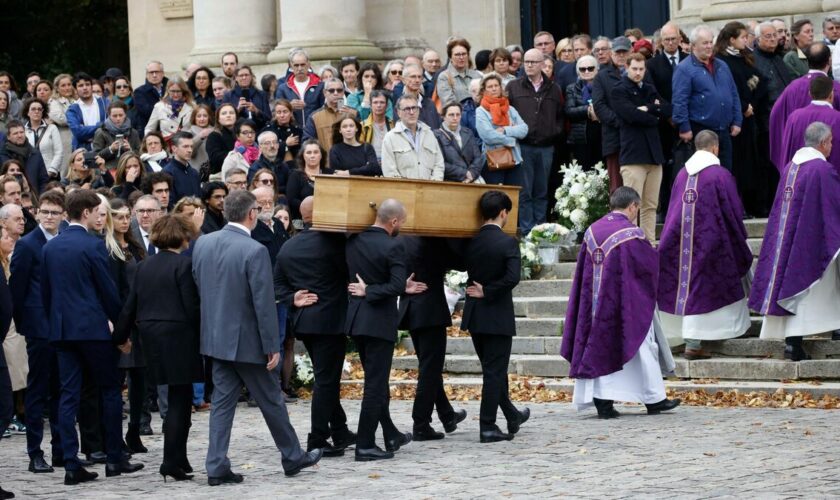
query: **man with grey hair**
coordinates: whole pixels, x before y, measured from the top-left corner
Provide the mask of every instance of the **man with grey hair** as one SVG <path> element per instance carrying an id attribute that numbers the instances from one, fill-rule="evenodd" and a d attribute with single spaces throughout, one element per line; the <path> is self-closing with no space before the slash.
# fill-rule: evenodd
<path id="1" fill-rule="evenodd" d="M 167 87 L 168 82 L 168 78 L 165 77 L 163 65 L 160 61 L 149 61 L 146 66 L 146 79 L 145 83 L 134 90 L 134 101 L 136 112 L 136 120 L 132 119 L 132 126 L 142 133 L 149 119 L 155 104 L 160 101 Z"/>
<path id="2" fill-rule="evenodd" d="M 281 341 L 273 288 L 271 262 L 266 248 L 250 237 L 257 223 L 260 206 L 252 193 L 242 190 L 230 193 L 224 201 L 224 213 L 228 223 L 222 230 L 203 236 L 197 241 L 192 255 L 193 273 L 201 300 L 201 353 L 213 359 L 213 380 L 214 386 L 209 426 L 209 443 L 206 464 L 209 486 L 243 482 L 243 476 L 233 472 L 227 455 L 234 415 L 239 395 L 244 384 L 260 408 L 276 445 L 282 456 L 282 465 L 286 475 L 291 476 L 318 462 L 323 454 L 321 448 L 305 453 L 290 422 L 278 379 L 272 372 L 280 362 Z"/>
<path id="3" fill-rule="evenodd" d="M 406 64 L 403 69 L 402 76 L 403 84 L 402 91 L 402 95 L 407 95 L 415 97 L 420 108 L 418 116 L 419 120 L 429 126 L 432 130 L 436 130 L 440 128 L 442 123 L 442 119 L 436 108 L 434 103 L 431 98 L 431 94 L 424 94 L 425 90 L 423 86 L 423 71 L 418 65 L 410 64 Z"/>
<path id="4" fill-rule="evenodd" d="M 711 28 L 705 25 L 698 25 L 691 31 L 690 38 L 692 53 L 684 63 L 679 64 L 674 72 L 672 86 L 673 122 L 678 128 L 680 138 L 686 142 L 692 141 L 694 135 L 702 130 L 712 130 L 720 137 L 720 159 L 723 166 L 732 171 L 732 138 L 740 133 L 743 117 L 739 94 L 731 72 L 726 64 L 718 58 L 712 58 L 714 34 Z"/>
<path id="5" fill-rule="evenodd" d="M 274 173 L 276 185 L 274 187 L 278 194 L 284 194 L 288 178 L 290 171 L 288 165 L 283 161 L 286 151 L 285 145 L 279 140 L 277 134 L 273 131 L 268 129 L 261 132 L 257 138 L 257 141 L 260 152 L 260 157 L 250 166 L 247 177 L 248 183 L 250 184 L 255 174 L 261 169 L 268 169 Z"/>
<path id="6" fill-rule="evenodd" d="M 777 37 L 777 49 L 780 56 L 782 56 L 788 51 L 790 34 L 785 21 L 779 18 L 775 18 L 770 20 L 776 29 Z"/>
<path id="7" fill-rule="evenodd" d="M 412 440 L 412 433 L 401 433 L 391 421 L 389 410 L 389 376 L 398 326 L 397 298 L 406 290 L 406 279 L 405 250 L 400 240 L 396 239 L 407 215 L 404 205 L 395 199 L 386 199 L 380 203 L 374 224 L 361 233 L 350 236 L 345 245 L 350 297 L 345 326 L 345 332 L 353 338 L 358 348 L 365 375 L 365 390 L 361 406 L 357 435 L 355 457 L 356 461 L 369 461 L 393 458 L 395 451 Z M 375 440 L 376 429 L 381 422 L 386 450 L 377 447 Z"/>
<path id="8" fill-rule="evenodd" d="M 425 52 L 422 57 L 423 77 L 423 83 L 424 95 L 431 97 L 435 87 L 435 76 L 440 69 L 442 64 L 440 55 L 435 51 L 430 49 Z"/>
<path id="9" fill-rule="evenodd" d="M 838 39 L 840 39 L 840 16 L 834 15 L 825 18 L 822 23 L 823 36 L 824 36 L 823 42 L 830 47 L 834 47 Z"/>
<path id="10" fill-rule="evenodd" d="M 754 257 L 746 240 L 747 234 L 743 221 L 743 209 L 733 176 L 722 167 L 717 156 L 719 140 L 716 133 L 703 129 L 695 138 L 696 151 L 676 176 L 670 201 L 670 209 L 661 234 L 659 248 L 659 281 L 657 301 L 662 329 L 672 346 L 685 342 L 684 358 L 691 360 L 709 358 L 708 354 L 701 349 L 701 341 L 730 339 L 744 334 L 751 324 L 744 285 Z"/>
<path id="11" fill-rule="evenodd" d="M 599 36 L 593 45 L 592 53 L 596 58 L 599 67 L 602 67 L 611 63 L 611 40 L 604 36 Z"/>
<path id="12" fill-rule="evenodd" d="M 14 204 L 8 204 L 0 207 L 0 223 L 6 230 L 11 238 L 15 241 L 24 235 L 25 220 L 22 208 L 18 205 Z"/>
<path id="13" fill-rule="evenodd" d="M 614 103 L 611 95 L 613 90 L 621 81 L 627 57 L 631 49 L 630 41 L 625 36 L 615 37 L 611 44 L 610 58 L 607 64 L 600 65 L 601 55 L 596 52 L 600 67 L 592 86 L 592 100 L 595 112 L 601 124 L 602 136 L 601 146 L 605 165 L 608 171 L 611 192 L 622 185 L 619 163 L 620 140 L 619 133 L 620 121 L 614 110 Z M 597 45 L 602 43 L 600 39 Z"/>
<path id="14" fill-rule="evenodd" d="M 840 190 L 840 177 L 836 167 L 826 160 L 832 152 L 832 129 L 824 123 L 815 121 L 805 130 L 805 146 L 798 151 L 782 172 L 780 184 L 768 222 L 750 295 L 749 308 L 765 316 L 760 335 L 762 339 L 786 339 L 785 358 L 795 361 L 811 358 L 803 347 L 802 337 L 840 329 L 840 288 L 838 282 L 840 243 L 840 199 L 836 195 Z"/>
<path id="15" fill-rule="evenodd" d="M 303 140 L 316 139 L 326 151 L 330 151 L 333 143 L 332 127 L 336 122 L 345 117 L 354 117 L 358 114 L 356 110 L 344 104 L 344 83 L 337 78 L 329 78 L 323 83 L 324 103 L 321 108 L 308 116 L 303 131 Z"/>
<path id="16" fill-rule="evenodd" d="M 310 115 L 324 105 L 323 87 L 320 78 L 311 71 L 308 54 L 302 49 L 294 49 L 290 51 L 288 68 L 292 72 L 284 79 L 280 78 L 274 97 L 278 99 L 284 99 L 289 100 L 292 106 L 295 120 L 297 124 L 304 124 Z"/>
<path id="17" fill-rule="evenodd" d="M 396 102 L 396 109 L 399 121 L 385 136 L 382 143 L 382 155 L 381 164 L 383 176 L 401 178 L 431 180 L 443 180 L 444 174 L 444 161 L 442 152 L 433 132 L 429 126 L 419 120 L 419 107 L 416 97 L 404 93 Z"/>

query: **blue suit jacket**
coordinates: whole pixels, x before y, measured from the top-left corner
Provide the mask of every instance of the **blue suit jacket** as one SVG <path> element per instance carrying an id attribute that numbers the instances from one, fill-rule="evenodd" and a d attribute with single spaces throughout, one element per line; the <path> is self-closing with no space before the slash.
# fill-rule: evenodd
<path id="1" fill-rule="evenodd" d="M 13 274 L 9 281 L 14 307 L 14 319 L 18 332 L 28 338 L 37 339 L 49 339 L 49 324 L 42 297 L 41 278 L 42 254 L 43 247 L 48 242 L 40 226 L 16 242 L 9 269 Z"/>
<path id="2" fill-rule="evenodd" d="M 116 324 L 121 308 L 120 298 L 109 268 L 109 256 L 103 240 L 91 235 L 81 226 L 71 225 L 43 247 L 41 283 L 44 309 L 49 312 L 50 341 L 110 341 L 111 337 L 108 320 Z"/>
<path id="3" fill-rule="evenodd" d="M 96 131 L 107 118 L 106 111 L 108 103 L 104 98 L 98 98 L 94 97 L 99 109 L 99 122 L 95 125 L 85 125 L 82 111 L 78 103 L 71 104 L 66 113 L 67 122 L 72 134 L 72 147 L 75 149 L 81 147 L 91 151 L 93 138 Z"/>

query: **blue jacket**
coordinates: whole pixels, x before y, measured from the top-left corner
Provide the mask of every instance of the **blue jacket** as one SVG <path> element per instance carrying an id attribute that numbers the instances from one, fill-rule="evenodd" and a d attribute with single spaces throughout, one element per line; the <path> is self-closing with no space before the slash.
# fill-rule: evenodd
<path id="1" fill-rule="evenodd" d="M 513 148 L 514 161 L 519 165 L 522 161 L 519 141 L 527 136 L 528 132 L 528 126 L 520 116 L 516 109 L 512 106 L 509 107 L 509 112 L 511 125 L 504 127 L 504 133 L 500 134 L 493 123 L 489 111 L 480 106 L 476 109 L 476 124 L 479 136 L 483 142 L 482 147 L 482 152 L 505 146 Z"/>
<path id="2" fill-rule="evenodd" d="M 476 113 L 477 105 L 471 96 L 461 101 L 462 111 L 462 115 L 460 123 L 462 127 L 465 127 L 472 130 L 478 140 L 480 146 L 482 143 L 481 139 L 478 135 L 478 131 L 476 125 Z"/>
<path id="3" fill-rule="evenodd" d="M 681 132 L 691 131 L 691 121 L 713 130 L 727 130 L 733 125 L 741 127 L 743 117 L 737 88 L 728 66 L 717 58 L 713 59 L 714 75 L 711 75 L 705 65 L 692 54 L 677 65 L 672 82 L 673 121 Z"/>
<path id="4" fill-rule="evenodd" d="M 78 102 L 71 104 L 66 113 L 67 122 L 72 134 L 72 146 L 74 149 L 82 147 L 87 150 L 91 150 L 95 132 L 107 118 L 106 112 L 107 102 L 103 99 L 93 97 L 99 106 L 99 115 L 100 119 L 96 125 L 88 126 L 84 124 L 83 114 Z"/>
<path id="5" fill-rule="evenodd" d="M 170 195 L 170 209 L 182 198 L 188 196 L 192 196 L 200 198 L 202 195 L 200 175 L 196 170 L 189 165 L 184 165 L 173 157 L 166 165 L 162 171 L 172 176 L 172 187 Z"/>
<path id="6" fill-rule="evenodd" d="M 108 341 L 112 339 L 108 321 L 116 324 L 121 308 L 121 301 L 109 267 L 109 257 L 104 241 L 88 233 L 86 229 L 78 225 L 71 225 L 44 246 L 42 257 L 41 280 L 43 304 L 49 315 L 50 341 Z"/>
<path id="7" fill-rule="evenodd" d="M 132 119 L 132 126 L 137 129 L 142 138 L 144 134 L 145 127 L 149 119 L 155 104 L 161 100 L 162 94 L 153 86 L 146 81 L 145 83 L 134 90 L 134 107 L 136 114 L 136 119 Z M 168 82 L 168 78 L 163 77 L 161 89 L 166 89 Z"/>
<path id="8" fill-rule="evenodd" d="M 42 250 L 47 241 L 43 231 L 40 226 L 16 242 L 9 269 L 15 273 L 9 280 L 14 310 L 14 319 L 18 332 L 28 338 L 46 340 L 49 336 L 49 328 L 48 317 L 44 309 L 41 287 L 41 270 Z"/>
<path id="9" fill-rule="evenodd" d="M 226 93 L 224 98 L 224 102 L 234 105 L 234 107 L 238 107 L 240 98 L 245 97 L 247 101 L 252 102 L 259 111 L 255 113 L 248 110 L 243 110 L 238 113 L 239 118 L 249 118 L 256 122 L 258 131 L 271 120 L 272 116 L 268 97 L 266 93 L 256 88 L 252 87 L 245 89 L 236 84 L 233 89 Z"/>
<path id="10" fill-rule="evenodd" d="M 299 95 L 296 87 L 292 81 L 295 77 L 291 73 L 284 82 L 278 84 L 275 94 L 276 99 L 285 99 L 290 101 L 300 99 L 304 100 L 304 109 L 293 111 L 295 123 L 301 126 L 306 123 L 309 115 L 320 109 L 324 105 L 325 99 L 323 92 L 323 85 L 315 74 L 310 74 L 310 80 L 303 96 Z"/>

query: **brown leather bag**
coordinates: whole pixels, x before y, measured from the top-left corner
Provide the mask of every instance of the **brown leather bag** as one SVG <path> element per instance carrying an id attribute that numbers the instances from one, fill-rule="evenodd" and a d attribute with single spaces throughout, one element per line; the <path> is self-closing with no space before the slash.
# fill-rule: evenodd
<path id="1" fill-rule="evenodd" d="M 508 170 L 514 168 L 516 165 L 513 153 L 513 149 L 510 147 L 504 146 L 499 148 L 488 150 L 486 154 L 487 165 L 490 171 Z"/>

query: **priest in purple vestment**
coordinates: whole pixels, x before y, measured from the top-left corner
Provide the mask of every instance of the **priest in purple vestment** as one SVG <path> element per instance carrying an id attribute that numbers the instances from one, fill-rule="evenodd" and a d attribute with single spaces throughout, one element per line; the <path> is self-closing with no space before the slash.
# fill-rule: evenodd
<path id="1" fill-rule="evenodd" d="M 780 171 L 786 166 L 796 152 L 805 145 L 804 141 L 805 131 L 808 125 L 817 121 L 827 124 L 834 130 L 840 130 L 840 112 L 833 108 L 835 82 L 826 76 L 818 75 L 811 79 L 809 90 L 812 100 L 810 104 L 793 112 L 788 118 L 782 138 L 782 144 L 779 150 L 780 157 L 771 159 Z M 830 164 L 840 167 L 840 133 L 834 136 L 831 155 L 828 159 Z"/>
<path id="2" fill-rule="evenodd" d="M 579 256 L 565 321 L 561 350 L 561 355 L 570 362 L 570 377 L 576 378 L 573 400 L 574 407 L 579 410 L 595 405 L 599 418 L 614 418 L 620 415 L 613 407 L 614 400 L 645 404 L 650 415 L 676 408 L 681 400 L 667 400 L 662 375 L 674 371 L 674 362 L 668 346 L 655 322 L 656 293 L 658 280 L 658 255 L 646 238 L 644 232 L 633 224 L 639 211 L 641 200 L 637 192 L 626 186 L 614 191 L 610 199 L 611 212 L 594 223 L 587 229 Z"/>
<path id="3" fill-rule="evenodd" d="M 769 121 L 770 143 L 770 157 L 775 164 L 782 155 L 782 137 L 787 122 L 791 114 L 796 110 L 808 106 L 812 101 L 809 90 L 811 80 L 821 75 L 826 77 L 831 65 L 831 49 L 821 42 L 816 42 L 806 48 L 805 52 L 809 68 L 809 73 L 795 80 L 788 85 L 777 100 L 772 109 Z M 834 109 L 840 110 L 840 82 L 834 82 L 834 96 L 833 105 Z M 788 159 L 783 159 L 780 164 L 776 163 L 776 167 L 781 171 L 786 165 Z"/>
<path id="4" fill-rule="evenodd" d="M 840 328 L 840 266 L 837 259 L 840 245 L 840 173 L 826 160 L 832 149 L 832 129 L 824 123 L 816 122 L 807 127 L 805 134 L 805 147 L 796 152 L 788 166 L 783 170 L 763 241 L 749 302 L 750 309 L 764 315 L 761 339 L 786 339 L 785 358 L 797 361 L 810 358 L 802 346 L 802 337 L 834 330 Z"/>
<path id="5" fill-rule="evenodd" d="M 743 209 L 734 178 L 718 159 L 719 143 L 717 133 L 702 130 L 695 138 L 696 152 L 679 172 L 674 182 L 667 217 L 660 237 L 659 254 L 659 286 L 657 300 L 663 333 L 672 345 L 686 344 L 684 357 L 690 360 L 710 358 L 701 348 L 701 340 L 721 340 L 742 336 L 751 325 L 745 289 L 753 255 L 746 241 L 747 233 L 743 221 Z"/>

